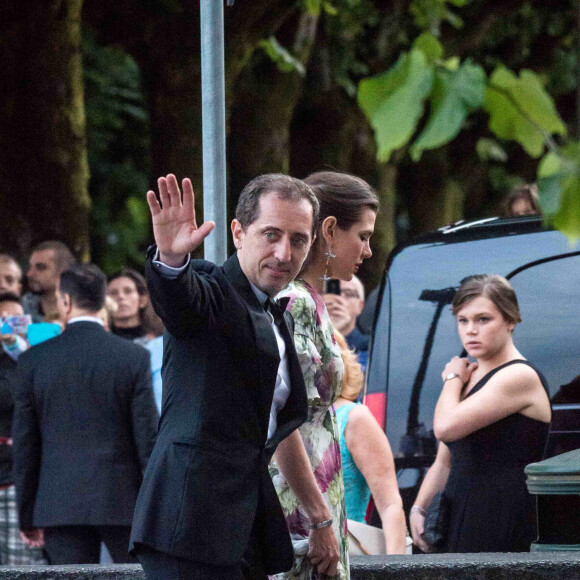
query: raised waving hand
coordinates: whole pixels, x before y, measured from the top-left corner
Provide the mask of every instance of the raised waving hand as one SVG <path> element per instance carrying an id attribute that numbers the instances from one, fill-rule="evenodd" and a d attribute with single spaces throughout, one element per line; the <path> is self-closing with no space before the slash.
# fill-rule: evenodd
<path id="1" fill-rule="evenodd" d="M 157 198 L 155 192 L 151 190 L 147 192 L 147 199 L 152 217 L 154 235 L 159 251 L 159 260 L 168 265 L 174 267 L 182 266 L 185 262 L 187 255 L 199 247 L 215 226 L 214 221 L 205 222 L 198 227 L 196 223 L 193 188 L 190 179 L 186 178 L 182 181 L 183 195 L 176 178 L 172 173 L 166 176 L 158 179 L 160 202 Z"/>

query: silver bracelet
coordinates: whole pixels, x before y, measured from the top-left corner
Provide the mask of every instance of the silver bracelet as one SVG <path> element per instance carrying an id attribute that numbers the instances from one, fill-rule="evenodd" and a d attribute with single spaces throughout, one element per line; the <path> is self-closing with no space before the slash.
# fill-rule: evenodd
<path id="1" fill-rule="evenodd" d="M 311 522 L 309 525 L 309 529 L 312 530 L 316 530 L 328 527 L 332 525 L 333 522 L 333 518 L 320 522 L 312 524 Z"/>
<path id="2" fill-rule="evenodd" d="M 426 515 L 426 511 L 423 507 L 418 505 L 413 505 L 410 511 L 410 515 L 411 515 L 416 512 L 417 512 L 424 516 Z"/>

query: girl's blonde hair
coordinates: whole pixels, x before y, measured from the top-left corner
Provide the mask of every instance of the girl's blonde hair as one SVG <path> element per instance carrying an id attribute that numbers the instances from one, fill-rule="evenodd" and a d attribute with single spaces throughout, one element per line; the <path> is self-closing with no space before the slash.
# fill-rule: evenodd
<path id="1" fill-rule="evenodd" d="M 342 357 L 344 362 L 345 370 L 343 380 L 343 384 L 340 396 L 351 401 L 356 401 L 362 389 L 364 381 L 364 375 L 360 364 L 356 359 L 354 351 L 349 348 L 345 339 L 341 333 L 335 329 L 334 333 L 336 341 L 340 348 Z"/>

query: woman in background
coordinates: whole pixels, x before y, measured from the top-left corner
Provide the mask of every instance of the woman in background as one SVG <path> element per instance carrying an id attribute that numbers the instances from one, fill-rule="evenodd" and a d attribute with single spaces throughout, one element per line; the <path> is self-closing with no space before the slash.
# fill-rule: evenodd
<path id="1" fill-rule="evenodd" d="M 162 328 L 151 306 L 146 282 L 143 276 L 135 270 L 129 268 L 125 268 L 110 277 L 108 287 L 108 294 L 117 304 L 117 311 L 112 313 L 111 326 L 111 332 L 121 337 L 126 338 L 143 345 L 162 333 Z"/>
<path id="2" fill-rule="evenodd" d="M 536 538 L 535 500 L 527 491 L 524 470 L 525 465 L 541 460 L 552 416 L 547 385 L 540 372 L 522 356 L 513 343 L 512 332 L 521 318 L 515 291 L 504 277 L 489 275 L 476 275 L 463 280 L 453 299 L 452 307 L 463 348 L 476 362 L 454 356 L 442 372 L 443 388 L 435 410 L 434 433 L 440 441 L 436 459 L 426 476 L 411 511 L 410 522 L 414 542 L 422 551 L 432 551 L 423 538 L 425 511 L 438 491 L 442 490 L 451 510 L 443 552 L 529 552 L 530 545 Z"/>
<path id="3" fill-rule="evenodd" d="M 162 398 L 162 384 L 161 373 L 163 350 L 163 325 L 151 306 L 145 278 L 138 272 L 129 268 L 125 268 L 110 277 L 108 287 L 108 296 L 115 301 L 117 308 L 108 311 L 110 328 L 112 333 L 132 341 L 145 347 L 150 353 L 154 396 L 158 411 L 161 412 Z"/>
<path id="4" fill-rule="evenodd" d="M 406 522 L 397 482 L 394 461 L 390 445 L 386 436 L 366 406 L 355 403 L 363 386 L 364 375 L 353 351 L 349 349 L 345 339 L 339 332 L 335 330 L 335 337 L 340 347 L 345 366 L 342 390 L 334 405 L 338 422 L 340 435 L 340 445 L 344 478 L 347 518 L 365 524 L 365 514 L 372 495 L 383 526 L 387 554 L 405 554 L 406 544 Z"/>

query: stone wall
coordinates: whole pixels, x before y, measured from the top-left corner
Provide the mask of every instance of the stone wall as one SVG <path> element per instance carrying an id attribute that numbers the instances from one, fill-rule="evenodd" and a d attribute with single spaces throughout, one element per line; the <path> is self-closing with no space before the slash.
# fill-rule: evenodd
<path id="1" fill-rule="evenodd" d="M 448 554 L 405 556 L 371 557 L 357 557 L 351 559 L 351 572 L 352 580 L 580 580 L 580 551 L 578 552 L 541 552 L 518 554 Z M 0 580 L 144 580 L 144 575 L 139 565 L 86 565 L 84 566 L 60 566 L 0 567 Z"/>

